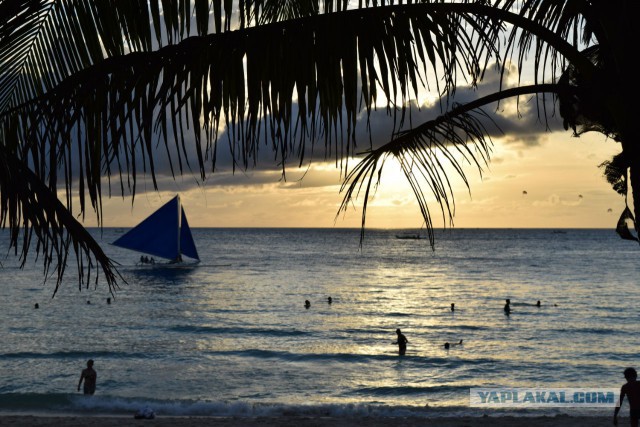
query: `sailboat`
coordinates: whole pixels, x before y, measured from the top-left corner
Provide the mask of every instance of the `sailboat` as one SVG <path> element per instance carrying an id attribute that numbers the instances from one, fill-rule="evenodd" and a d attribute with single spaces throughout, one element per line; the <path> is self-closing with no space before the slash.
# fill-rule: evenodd
<path id="1" fill-rule="evenodd" d="M 170 264 L 183 263 L 183 256 L 199 261 L 200 260 L 186 216 L 181 204 L 179 195 L 177 195 L 132 229 L 111 244 L 113 245 L 168 260 Z"/>

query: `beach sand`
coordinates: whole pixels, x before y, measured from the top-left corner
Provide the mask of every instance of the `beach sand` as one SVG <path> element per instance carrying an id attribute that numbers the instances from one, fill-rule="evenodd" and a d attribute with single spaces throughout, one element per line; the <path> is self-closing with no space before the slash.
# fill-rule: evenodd
<path id="1" fill-rule="evenodd" d="M 293 416 L 243 418 L 225 417 L 157 417 L 152 420 L 137 420 L 132 417 L 116 416 L 105 417 L 99 416 L 63 416 L 2 415 L 0 419 L 0 427 L 34 426 L 79 427 L 89 426 L 94 427 L 146 426 L 161 427 L 286 427 L 308 426 L 315 427 L 408 427 L 429 426 L 458 427 L 510 427 L 514 426 L 531 427 L 548 426 L 583 427 L 612 426 L 612 417 L 579 417 L 567 416 L 513 417 L 509 416 L 412 418 L 398 417 L 312 417 Z M 619 417 L 619 426 L 629 426 L 628 418 Z"/>

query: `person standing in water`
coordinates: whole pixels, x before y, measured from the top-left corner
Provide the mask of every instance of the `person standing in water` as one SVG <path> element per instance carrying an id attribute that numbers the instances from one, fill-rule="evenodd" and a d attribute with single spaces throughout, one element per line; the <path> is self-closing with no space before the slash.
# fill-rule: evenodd
<path id="1" fill-rule="evenodd" d="M 95 392 L 97 376 L 96 372 L 93 368 L 94 361 L 90 359 L 87 362 L 87 368 L 82 371 L 78 385 L 77 390 L 80 391 L 80 387 L 84 379 L 84 386 L 83 390 L 85 395 L 93 395 Z"/>
<path id="2" fill-rule="evenodd" d="M 510 304 L 510 299 L 505 299 L 506 303 L 504 307 L 504 309 L 505 315 L 509 315 L 511 311 Z"/>
<path id="3" fill-rule="evenodd" d="M 613 424 L 617 426 L 618 422 L 617 416 L 626 395 L 627 399 L 628 397 L 630 412 L 630 425 L 633 427 L 637 427 L 640 419 L 640 382 L 637 381 L 637 371 L 633 368 L 627 368 L 624 372 L 624 376 L 627 381 L 628 382 L 621 387 L 619 402 L 614 411 Z"/>
<path id="4" fill-rule="evenodd" d="M 400 329 L 396 330 L 397 337 L 397 341 L 393 343 L 399 345 L 399 355 L 405 355 L 406 351 L 406 348 L 408 341 L 404 334 L 402 334 Z"/>

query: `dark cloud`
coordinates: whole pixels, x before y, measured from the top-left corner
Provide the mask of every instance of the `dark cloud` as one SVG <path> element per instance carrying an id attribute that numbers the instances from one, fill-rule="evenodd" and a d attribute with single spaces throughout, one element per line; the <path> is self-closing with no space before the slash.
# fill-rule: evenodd
<path id="1" fill-rule="evenodd" d="M 296 181 L 303 173 L 298 171 L 283 176 L 281 152 L 275 152 L 269 143 L 262 138 L 259 146 L 248 159 L 248 165 L 235 163 L 232 154 L 234 147 L 229 141 L 227 132 L 223 130 L 219 135 L 215 148 L 216 160 L 214 165 L 211 151 L 205 163 L 206 185 L 224 186 L 273 184 L 285 179 L 289 187 L 337 185 L 336 174 L 315 172 L 304 178 L 303 185 Z M 507 100 L 485 107 L 484 111 L 494 120 L 497 126 L 487 122 L 487 129 L 493 137 L 503 137 L 507 143 L 516 143 L 525 146 L 535 146 L 552 130 L 561 130 L 560 120 L 553 115 L 554 109 L 549 96 L 545 101 L 540 97 L 521 97 L 516 109 L 516 100 Z M 162 186 L 166 182 L 173 181 L 172 170 L 181 186 L 189 188 L 199 186 L 200 174 L 197 166 L 196 145 L 192 130 L 184 134 L 186 154 L 181 153 L 182 167 L 181 173 L 175 146 L 170 147 L 168 156 L 163 142 L 158 139 L 154 153 L 155 171 Z M 363 111 L 358 118 L 355 135 L 356 147 L 350 147 L 350 153 L 360 153 L 390 141 L 394 131 L 399 130 L 400 112 L 395 117 L 384 107 L 377 107 L 369 116 Z M 327 146 L 322 135 L 316 135 L 316 142 L 305 144 L 303 171 L 311 164 L 332 163 L 339 174 L 347 165 L 354 164 L 355 160 L 351 158 L 340 162 L 335 153 L 345 150 L 346 140 L 333 141 Z M 451 102 L 466 103 L 495 92 L 498 88 L 500 76 L 496 70 L 489 70 L 483 82 L 477 89 L 460 86 Z M 433 119 L 442 113 L 440 104 L 418 106 L 414 102 L 407 107 L 402 130 Z M 296 138 L 296 142 L 285 160 L 286 171 L 294 171 L 300 164 Z M 139 182 L 152 189 L 150 177 L 139 177 Z M 138 171 L 142 170 L 141 154 L 138 150 Z M 115 180 L 113 188 L 118 188 L 119 184 Z M 547 107 L 545 120 L 543 105 Z M 173 138 L 169 137 L 169 144 L 173 144 Z M 297 114 L 294 103 L 293 115 Z M 346 133 L 346 125 L 342 130 Z"/>
<path id="2" fill-rule="evenodd" d="M 551 95 L 530 95 L 504 100 L 499 103 L 489 104 L 482 109 L 493 121 L 485 120 L 486 127 L 491 137 L 505 137 L 505 141 L 530 146 L 538 145 L 542 139 L 552 131 L 562 130 L 562 124 L 554 107 Z M 496 70 L 489 70 L 479 88 L 461 87 L 456 91 L 455 97 L 450 100 L 448 104 L 456 103 L 465 104 L 491 94 L 499 90 L 500 82 L 500 73 Z M 425 121 L 434 119 L 442 113 L 441 106 L 437 104 L 429 107 L 421 107 L 419 111 L 412 111 L 413 123 L 421 123 Z M 515 78 L 515 76 L 507 74 L 506 81 Z"/>

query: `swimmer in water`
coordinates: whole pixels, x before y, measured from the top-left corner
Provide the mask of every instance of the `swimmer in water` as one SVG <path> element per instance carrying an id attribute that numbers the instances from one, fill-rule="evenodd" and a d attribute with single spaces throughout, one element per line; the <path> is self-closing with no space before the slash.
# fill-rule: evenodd
<path id="1" fill-rule="evenodd" d="M 462 345 L 463 340 L 462 339 L 457 343 L 453 343 L 451 344 L 448 342 L 445 343 L 444 346 L 445 349 L 449 349 L 450 347 L 455 346 Z"/>

